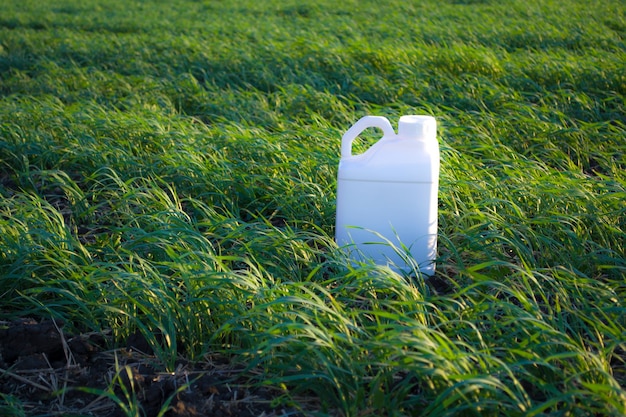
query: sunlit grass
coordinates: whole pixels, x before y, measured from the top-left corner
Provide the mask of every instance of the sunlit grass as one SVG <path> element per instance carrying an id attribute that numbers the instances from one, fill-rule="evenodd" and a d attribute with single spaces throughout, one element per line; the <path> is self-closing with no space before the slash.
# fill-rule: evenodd
<path id="1" fill-rule="evenodd" d="M 624 7 L 620 2 L 516 2 L 468 1 L 317 4 L 180 2 L 158 3 L 66 2 L 8 2 L 0 18 L 0 308 L 2 318 L 26 316 L 63 318 L 75 331 L 111 330 L 117 345 L 139 330 L 166 371 L 172 371 L 180 356 L 197 362 L 215 351 L 248 366 L 251 381 L 281 387 L 287 399 L 310 394 L 323 399 L 323 412 L 344 415 L 621 415 L 626 413 L 626 283 L 626 158 Z M 383 267 L 350 264 L 333 242 L 335 180 L 341 134 L 364 114 L 386 115 L 395 125 L 400 114 L 427 113 L 438 118 L 441 159 L 438 274 L 428 281 L 396 274 Z M 0 409 L 21 409 L 15 397 L 2 394 Z M 119 400 L 123 406 L 136 407 L 131 391 Z"/>

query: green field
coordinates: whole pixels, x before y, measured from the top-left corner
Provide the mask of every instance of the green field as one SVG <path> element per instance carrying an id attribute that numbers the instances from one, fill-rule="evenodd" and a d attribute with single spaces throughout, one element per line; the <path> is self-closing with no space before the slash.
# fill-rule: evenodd
<path id="1" fill-rule="evenodd" d="M 4 0 L 0 6 L 0 327 L 18 318 L 64 321 L 67 334 L 103 334 L 108 351 L 122 355 L 130 335 L 142 334 L 152 351 L 147 359 L 162 372 L 176 373 L 181 360 L 198 370 L 217 358 L 238 368 L 237 383 L 275 393 L 270 408 L 297 410 L 303 415 L 362 416 L 618 416 L 626 414 L 626 6 L 622 0 L 398 0 L 380 1 L 58 0 Z M 333 241 L 337 172 L 342 134 L 363 115 L 386 115 L 394 126 L 403 114 L 428 114 L 437 118 L 441 158 L 437 275 L 429 279 L 399 275 L 384 267 L 351 264 Z M 152 416 L 115 376 L 105 394 L 119 406 L 123 416 Z M 0 415 L 25 416 L 35 407 L 19 391 L 0 390 Z M 91 415 L 55 399 L 55 410 L 37 415 Z M 0 388 L 22 374 L 0 359 Z M 48 393 L 61 399 L 71 388 L 66 384 Z M 362 151 L 375 137 L 374 131 L 357 145 Z M 158 415 L 174 415 L 165 401 Z M 196 390 L 193 380 L 183 389 Z M 128 370 L 119 364 L 118 377 Z"/>

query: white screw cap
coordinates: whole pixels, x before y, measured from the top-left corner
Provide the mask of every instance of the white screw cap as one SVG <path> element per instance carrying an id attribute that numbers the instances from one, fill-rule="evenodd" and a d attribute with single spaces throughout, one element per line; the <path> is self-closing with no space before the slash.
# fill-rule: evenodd
<path id="1" fill-rule="evenodd" d="M 402 138 L 424 141 L 436 140 L 436 120 L 434 117 L 425 115 L 406 115 L 399 118 L 398 135 Z"/>

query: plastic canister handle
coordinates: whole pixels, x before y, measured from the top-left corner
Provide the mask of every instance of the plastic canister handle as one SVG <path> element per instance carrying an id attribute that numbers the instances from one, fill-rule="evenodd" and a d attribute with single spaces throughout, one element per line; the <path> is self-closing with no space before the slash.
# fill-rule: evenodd
<path id="1" fill-rule="evenodd" d="M 342 137 L 341 152 L 341 158 L 352 156 L 352 144 L 355 138 L 359 136 L 365 129 L 372 127 L 380 128 L 383 132 L 383 137 L 388 136 L 395 136 L 395 132 L 388 119 L 382 116 L 365 116 L 356 122 Z"/>

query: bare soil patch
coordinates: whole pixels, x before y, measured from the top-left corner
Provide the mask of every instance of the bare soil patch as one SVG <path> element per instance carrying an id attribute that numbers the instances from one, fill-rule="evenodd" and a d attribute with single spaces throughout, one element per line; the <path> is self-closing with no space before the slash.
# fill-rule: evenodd
<path id="1" fill-rule="evenodd" d="M 231 364 L 226 358 L 215 355 L 195 364 L 180 360 L 174 372 L 163 372 L 155 356 L 139 350 L 146 341 L 137 336 L 129 338 L 127 348 L 111 350 L 107 348 L 107 334 L 97 333 L 73 335 L 64 333 L 62 323 L 29 319 L 22 319 L 10 322 L 0 322 L 0 393 L 18 399 L 25 415 L 68 416 L 95 416 L 120 417 L 134 414 L 148 417 L 157 416 L 165 409 L 164 417 L 201 416 L 303 416 L 305 412 L 285 404 L 283 391 L 276 388 L 250 384 L 250 372 L 245 372 L 241 366 Z M 139 409 L 138 413 L 125 411 L 123 407 Z"/>

